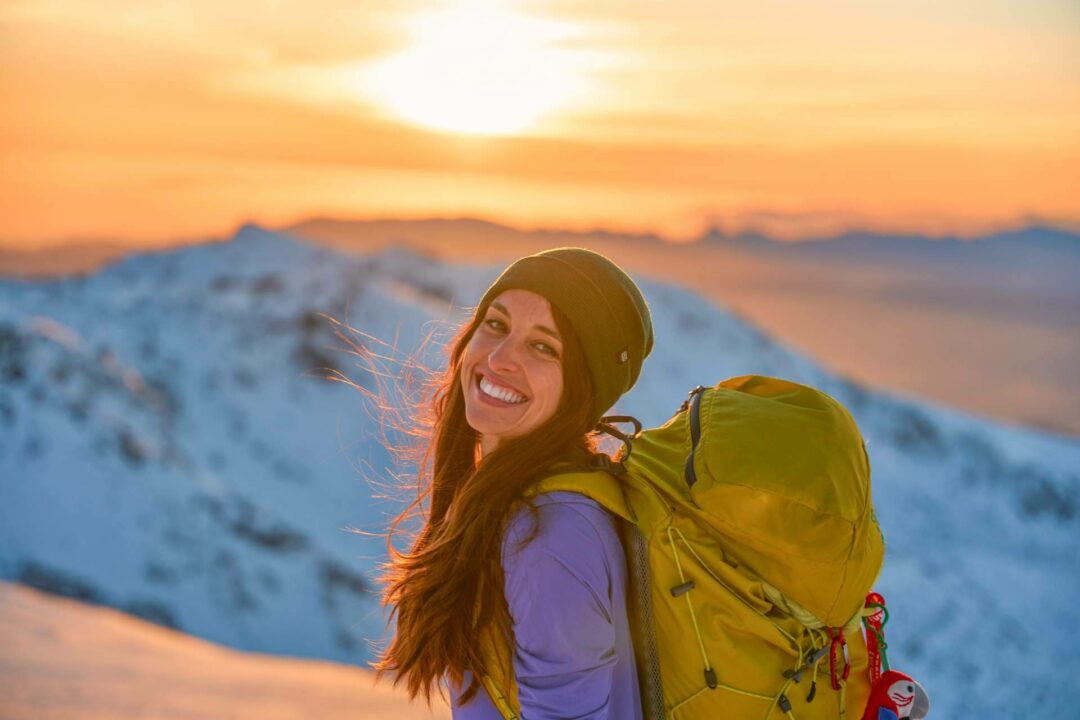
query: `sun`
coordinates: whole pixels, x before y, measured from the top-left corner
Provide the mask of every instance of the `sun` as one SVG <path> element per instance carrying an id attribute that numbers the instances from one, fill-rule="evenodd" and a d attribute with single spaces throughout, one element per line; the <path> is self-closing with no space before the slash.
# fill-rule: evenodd
<path id="1" fill-rule="evenodd" d="M 423 127 L 474 135 L 503 135 L 520 133 L 533 127 L 543 117 L 574 103 L 587 93 L 589 69 L 594 59 L 587 51 L 565 47 L 580 31 L 570 23 L 526 16 L 488 2 L 471 2 L 418 16 L 410 27 L 411 44 L 399 53 L 375 62 L 367 68 L 362 82 L 382 106 L 401 119 Z"/>

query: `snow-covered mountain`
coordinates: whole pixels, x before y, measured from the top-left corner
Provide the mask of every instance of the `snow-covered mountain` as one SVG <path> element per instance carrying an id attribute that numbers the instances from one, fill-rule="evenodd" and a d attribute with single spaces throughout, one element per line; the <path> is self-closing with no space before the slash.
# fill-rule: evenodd
<path id="1" fill-rule="evenodd" d="M 500 269 L 446 265 L 398 250 L 368 257 L 346 256 L 248 225 L 232 241 L 128 258 L 92 276 L 46 282 L 0 281 L 0 578 L 111 606 L 241 649 L 364 663 L 383 627 L 372 580 L 385 553 L 379 533 L 410 493 L 393 488 L 394 458 L 384 445 L 401 437 L 361 392 L 385 384 L 412 359 L 437 366 L 440 343 Z M 690 387 L 749 372 L 784 377 L 820 387 L 850 407 L 866 438 L 873 466 L 875 503 L 889 546 L 879 586 L 892 610 L 890 660 L 923 680 L 933 698 L 936 718 L 1074 716 L 1072 690 L 1080 665 L 1078 518 L 1080 444 L 1073 440 L 1014 428 L 853 384 L 779 345 L 737 316 L 676 287 L 641 280 L 654 313 L 657 342 L 638 385 L 618 407 L 652 425 L 666 421 Z M 322 312 L 358 330 L 346 336 L 385 355 L 375 369 L 351 354 Z M 322 368 L 337 368 L 358 386 L 325 381 Z"/>

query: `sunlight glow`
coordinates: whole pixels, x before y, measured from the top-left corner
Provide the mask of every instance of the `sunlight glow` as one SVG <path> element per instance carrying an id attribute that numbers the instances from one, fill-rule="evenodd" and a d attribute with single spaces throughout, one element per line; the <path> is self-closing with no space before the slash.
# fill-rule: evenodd
<path id="1" fill-rule="evenodd" d="M 589 89 L 589 72 L 598 62 L 598 54 L 564 46 L 581 33 L 574 24 L 527 16 L 488 2 L 470 2 L 418 16 L 410 28 L 413 42 L 406 50 L 370 65 L 360 83 L 394 114 L 419 126 L 468 134 L 491 135 L 514 134 L 532 128 L 540 118 L 583 97 Z"/>

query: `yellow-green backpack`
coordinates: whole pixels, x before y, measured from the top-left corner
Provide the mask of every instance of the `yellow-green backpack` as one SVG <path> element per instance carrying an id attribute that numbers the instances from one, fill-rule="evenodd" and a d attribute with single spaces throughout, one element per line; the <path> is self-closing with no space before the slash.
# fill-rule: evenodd
<path id="1" fill-rule="evenodd" d="M 697 388 L 666 425 L 623 437 L 627 447 L 606 469 L 551 475 L 540 482 L 534 492 L 575 491 L 590 497 L 626 522 L 624 540 L 631 573 L 630 605 L 635 622 L 635 646 L 645 719 L 860 719 L 870 691 L 866 645 L 861 629 L 864 600 L 882 566 L 884 545 L 871 503 L 869 463 L 862 438 L 850 414 L 837 400 L 813 388 L 781 379 L 753 375 L 730 378 L 709 389 Z M 481 675 L 483 685 L 505 719 L 518 718 L 519 707 L 508 646 L 485 638 L 487 663 Z"/>

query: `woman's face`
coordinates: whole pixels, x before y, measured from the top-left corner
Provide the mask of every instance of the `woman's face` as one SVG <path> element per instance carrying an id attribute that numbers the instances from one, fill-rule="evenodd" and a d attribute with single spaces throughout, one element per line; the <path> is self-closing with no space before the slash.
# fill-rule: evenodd
<path id="1" fill-rule="evenodd" d="M 552 417 L 559 405 L 563 390 L 562 343 L 548 300 L 533 292 L 519 289 L 511 289 L 503 292 L 491 302 L 463 353 L 460 377 L 464 394 L 466 420 L 480 435 L 482 454 L 490 452 L 503 440 L 524 436 Z"/>

